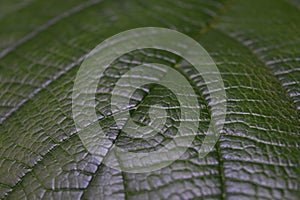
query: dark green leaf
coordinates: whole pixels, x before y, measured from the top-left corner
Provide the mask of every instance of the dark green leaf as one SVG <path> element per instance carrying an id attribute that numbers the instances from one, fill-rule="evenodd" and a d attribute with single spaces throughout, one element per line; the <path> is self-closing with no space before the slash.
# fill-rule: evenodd
<path id="1" fill-rule="evenodd" d="M 93 0 L 85 1 L 73 0 L 57 1 L 25 0 L 1 0 L 0 5 L 0 150 L 0 197 L 10 199 L 197 199 L 300 199 L 300 131 L 299 120 L 300 98 L 300 3 L 296 0 L 208 0 L 151 0 L 109 1 Z M 158 171 L 140 174 L 120 172 L 106 167 L 89 154 L 78 137 L 72 116 L 72 89 L 77 70 L 88 52 L 103 40 L 124 30 L 147 26 L 164 27 L 177 30 L 188 35 L 205 47 L 217 64 L 225 84 L 228 99 L 226 124 L 220 138 L 213 151 L 203 159 L 198 159 L 197 152 L 201 146 L 202 136 L 197 137 L 192 146 L 181 159 L 177 160 L 171 165 Z M 209 97 L 202 79 L 194 75 L 193 68 L 173 54 L 155 50 L 143 50 L 133 52 L 117 60 L 99 83 L 97 97 L 97 109 L 101 125 L 107 129 L 112 138 L 117 136 L 110 114 L 109 97 L 105 93 L 112 90 L 116 78 L 138 63 L 159 62 L 174 67 L 184 75 L 196 91 L 201 109 L 201 122 L 198 131 L 202 133 L 207 129 L 210 117 Z M 171 91 L 153 85 L 147 86 L 136 92 L 131 105 L 139 105 L 139 109 L 131 111 L 132 117 L 142 124 L 147 122 L 147 107 L 160 99 L 176 106 Z M 122 133 L 116 142 L 132 150 L 145 150 L 150 148 L 145 141 L 130 141 Z M 170 118 L 170 125 L 166 128 L 162 143 L 170 140 L 176 126 Z M 173 119 L 180 116 L 174 109 Z"/>

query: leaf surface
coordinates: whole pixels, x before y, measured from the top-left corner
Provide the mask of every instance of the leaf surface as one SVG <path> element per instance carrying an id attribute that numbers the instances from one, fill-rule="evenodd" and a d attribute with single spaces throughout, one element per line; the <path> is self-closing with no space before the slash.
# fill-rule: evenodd
<path id="1" fill-rule="evenodd" d="M 10 199 L 212 199 L 298 199 L 300 195 L 300 149 L 299 120 L 300 98 L 300 39 L 299 2 L 294 0 L 210 1 L 181 0 L 149 1 L 134 0 L 128 1 L 47 1 L 30 0 L 14 4 L 8 1 L 1 1 L 0 28 L 0 98 L 0 197 Z M 196 157 L 201 145 L 203 134 L 196 138 L 191 148 L 178 160 L 171 165 L 155 172 L 137 174 L 121 172 L 108 168 L 88 153 L 78 136 L 72 116 L 72 89 L 77 70 L 89 51 L 106 38 L 125 30 L 147 26 L 164 27 L 177 30 L 188 35 L 205 47 L 217 64 L 225 84 L 228 101 L 226 123 L 220 138 L 213 151 L 203 159 Z M 112 139 L 126 148 L 144 150 L 150 147 L 143 141 L 130 141 L 123 135 L 113 129 L 112 115 L 109 105 L 109 93 L 117 79 L 129 69 L 143 63 L 158 62 L 174 67 L 187 78 L 196 91 L 201 111 L 200 133 L 204 133 L 208 126 L 210 119 L 209 95 L 201 77 L 196 76 L 192 67 L 179 57 L 167 52 L 145 49 L 128 54 L 115 61 L 99 84 L 97 94 L 97 109 L 101 126 L 107 129 Z M 137 120 L 147 124 L 147 107 L 160 100 L 176 105 L 176 101 L 170 92 L 154 85 L 141 88 L 132 99 L 132 107 L 138 105 L 139 109 L 132 111 L 132 116 Z M 168 141 L 167 135 L 176 128 L 176 124 L 171 123 L 166 129 L 162 138 L 154 138 L 158 141 Z M 170 120 L 175 119 L 177 115 L 172 115 Z"/>

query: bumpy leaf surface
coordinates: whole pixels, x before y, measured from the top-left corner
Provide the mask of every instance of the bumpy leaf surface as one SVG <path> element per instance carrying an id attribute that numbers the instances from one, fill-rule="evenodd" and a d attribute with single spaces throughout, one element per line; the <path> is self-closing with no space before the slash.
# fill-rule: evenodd
<path id="1" fill-rule="evenodd" d="M 111 1 L 91 0 L 87 1 L 71 0 L 59 1 L 25 0 L 2 0 L 0 4 L 0 183 L 0 197 L 8 199 L 220 199 L 282 199 L 298 200 L 300 196 L 300 128 L 299 124 L 300 94 L 300 2 L 296 0 L 199 0 L 150 0 Z M 177 30 L 193 38 L 205 47 L 217 64 L 225 84 L 228 99 L 226 123 L 220 138 L 213 151 L 202 160 L 197 156 L 204 134 L 199 134 L 191 147 L 181 158 L 169 166 L 157 171 L 138 174 L 122 172 L 108 168 L 87 152 L 78 135 L 72 117 L 72 90 L 75 77 L 81 63 L 89 51 L 106 38 L 125 30 L 146 26 L 163 27 Z M 116 132 L 111 118 L 112 114 L 109 105 L 110 93 L 118 78 L 129 69 L 142 63 L 159 62 L 173 67 L 185 76 L 197 92 L 201 113 L 199 133 L 204 133 L 208 126 L 210 119 L 209 94 L 201 77 L 195 76 L 193 68 L 179 57 L 167 52 L 144 49 L 123 56 L 117 59 L 99 82 L 97 94 L 97 110 L 101 126 L 105 128 L 121 147 L 133 150 L 144 150 L 158 145 L 159 141 L 168 142 L 176 126 L 176 109 L 171 112 L 170 122 L 163 134 L 154 139 L 153 143 L 130 140 L 124 135 Z M 141 123 L 147 123 L 147 108 L 159 101 L 163 102 L 167 105 L 174 105 L 178 103 L 171 92 L 157 85 L 147 85 L 136 92 L 133 97 L 128 97 L 133 107 L 138 105 L 138 109 L 131 110 L 132 117 Z"/>

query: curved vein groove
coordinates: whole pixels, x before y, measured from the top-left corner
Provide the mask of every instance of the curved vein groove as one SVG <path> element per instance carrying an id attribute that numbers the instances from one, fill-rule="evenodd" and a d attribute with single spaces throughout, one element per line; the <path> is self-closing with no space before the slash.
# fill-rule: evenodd
<path id="1" fill-rule="evenodd" d="M 76 6 L 53 18 L 46 23 L 44 25 L 40 26 L 33 31 L 28 34 L 22 38 L 13 45 L 3 50 L 0 54 L 0 59 L 1 59 L 7 55 L 19 46 L 23 44 L 34 37 L 41 32 L 42 32 L 58 22 L 63 19 L 69 17 L 69 16 L 78 12 L 93 5 L 101 2 L 103 0 L 91 0 L 87 2 L 85 2 Z"/>
<path id="2" fill-rule="evenodd" d="M 293 107 L 294 105 L 295 109 L 299 111 L 299 109 L 295 103 L 295 102 L 292 97 L 292 96 L 287 90 L 286 85 L 275 75 L 277 75 L 271 68 L 267 61 L 260 55 L 256 53 L 255 49 L 254 49 L 248 44 L 242 40 L 234 36 L 236 35 L 232 34 L 231 34 L 219 29 L 215 29 L 219 32 L 236 41 L 242 45 L 250 51 L 254 56 L 258 58 L 265 67 L 272 75 L 277 81 L 279 86 L 280 85 L 282 87 L 282 91 L 284 91 L 284 95 L 286 96 L 286 99 L 290 99 L 290 102 L 294 102 Z M 298 71 L 296 68 L 295 70 L 291 70 L 294 71 Z"/>

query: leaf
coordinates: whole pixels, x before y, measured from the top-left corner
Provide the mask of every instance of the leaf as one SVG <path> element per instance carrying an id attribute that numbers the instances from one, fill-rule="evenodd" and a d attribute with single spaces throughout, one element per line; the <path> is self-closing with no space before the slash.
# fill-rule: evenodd
<path id="1" fill-rule="evenodd" d="M 143 1 L 139 0 L 123 1 L 108 1 L 92 0 L 83 2 L 71 0 L 50 2 L 34 0 L 28 1 L 1 2 L 0 28 L 0 91 L 0 133 L 1 151 L 0 164 L 0 197 L 10 199 L 196 199 L 298 199 L 300 195 L 299 126 L 300 92 L 299 82 L 300 78 L 300 39 L 299 2 L 295 0 L 209 1 L 182 0 L 178 1 Z M 205 47 L 217 64 L 224 82 L 228 99 L 226 124 L 220 138 L 213 151 L 203 159 L 198 159 L 197 155 L 203 136 L 199 135 L 185 155 L 171 165 L 157 171 L 139 174 L 121 172 L 106 167 L 89 154 L 78 137 L 72 116 L 72 90 L 75 77 L 79 66 L 89 51 L 106 38 L 125 30 L 146 26 L 164 27 L 175 29 L 192 37 Z M 142 63 L 157 61 L 174 67 L 187 78 L 197 93 L 201 111 L 200 134 L 206 130 L 210 119 L 209 97 L 201 77 L 194 76 L 193 68 L 179 58 L 170 53 L 148 49 L 131 53 L 120 58 L 112 65 L 105 78 L 99 83 L 97 97 L 97 109 L 101 125 L 108 130 L 112 138 L 117 136 L 111 118 L 107 92 L 112 90 L 116 78 L 130 68 Z M 175 104 L 169 91 L 152 85 L 143 88 L 137 92 L 131 102 L 133 106 L 140 105 L 137 111 L 132 110 L 132 116 L 138 121 L 144 118 L 147 124 L 147 107 L 160 98 Z M 117 142 L 127 148 L 144 148 L 145 143 L 126 143 L 127 138 L 121 134 Z M 171 133 L 176 125 L 172 124 L 164 133 Z"/>

